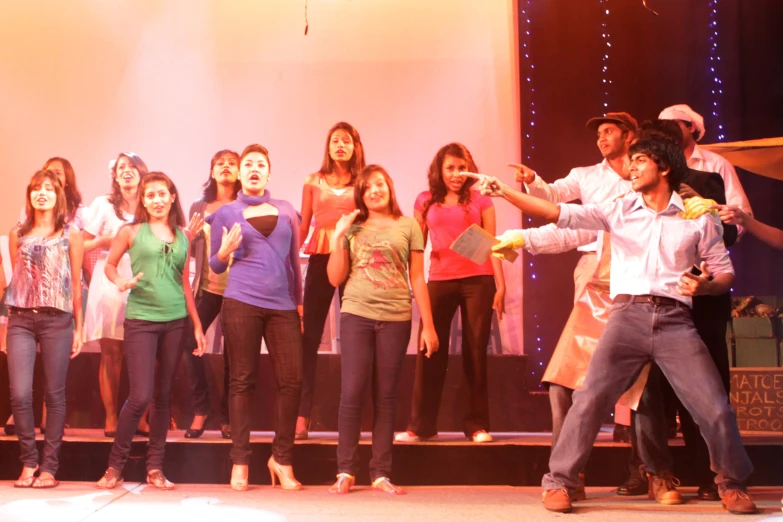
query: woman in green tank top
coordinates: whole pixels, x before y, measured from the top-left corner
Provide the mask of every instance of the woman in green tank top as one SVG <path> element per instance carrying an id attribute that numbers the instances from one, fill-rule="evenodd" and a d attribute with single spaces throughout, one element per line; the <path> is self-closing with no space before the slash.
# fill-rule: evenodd
<path id="1" fill-rule="evenodd" d="M 120 413 L 117 433 L 110 453 L 108 469 L 96 485 L 100 488 L 111 489 L 121 480 L 122 470 L 130 452 L 132 439 L 142 415 L 150 402 L 150 438 L 147 455 L 147 483 L 161 489 L 172 489 L 174 485 L 162 474 L 166 437 L 169 424 L 171 384 L 188 337 L 187 329 L 192 325 L 197 343 L 194 355 L 201 356 L 205 348 L 205 340 L 189 282 L 188 265 L 189 240 L 181 228 L 186 224 L 176 188 L 164 173 L 150 172 L 143 180 L 139 190 L 139 202 L 133 224 L 123 226 L 113 241 L 106 263 L 105 274 L 121 291 L 130 290 L 125 316 L 125 356 L 129 377 L 129 396 Z M 133 278 L 122 278 L 117 271 L 117 264 L 126 251 L 130 253 Z M 157 360 L 158 364 L 157 382 L 155 369 Z"/>

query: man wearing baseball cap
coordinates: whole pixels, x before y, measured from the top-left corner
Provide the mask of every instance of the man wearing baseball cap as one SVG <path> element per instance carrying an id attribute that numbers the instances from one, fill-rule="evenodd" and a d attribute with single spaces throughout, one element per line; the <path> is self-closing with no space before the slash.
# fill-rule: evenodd
<path id="1" fill-rule="evenodd" d="M 598 256 L 600 249 L 597 232 L 559 229 L 552 224 L 541 228 L 520 230 L 514 249 L 525 247 L 532 254 L 566 252 L 578 247 L 583 254 L 574 271 L 575 287 L 574 306 L 542 379 L 548 386 L 553 419 L 553 448 L 556 443 L 565 417 L 571 405 L 573 391 L 582 387 L 589 360 L 606 323 L 612 301 L 609 295 L 609 255 Z M 573 168 L 566 177 L 547 184 L 534 171 L 523 165 L 512 164 L 517 170 L 516 180 L 524 183 L 529 194 L 556 203 L 579 199 L 585 204 L 597 204 L 610 201 L 631 191 L 625 167 L 628 156 L 628 148 L 637 129 L 637 121 L 627 112 L 612 112 L 590 119 L 585 126 L 597 134 L 597 145 L 604 161 L 592 166 Z M 581 486 L 575 494 L 576 501 L 584 496 Z"/>
<path id="2" fill-rule="evenodd" d="M 731 163 L 721 156 L 698 146 L 697 142 L 703 138 L 706 132 L 703 117 L 686 104 L 678 104 L 666 108 L 659 114 L 659 119 L 666 120 L 673 120 L 678 123 L 683 135 L 683 147 L 688 167 L 697 170 L 705 172 L 714 172 L 720 174 L 724 181 L 727 204 L 738 207 L 748 214 L 752 216 L 751 207 L 734 168 Z M 744 230 L 739 227 L 740 238 Z"/>

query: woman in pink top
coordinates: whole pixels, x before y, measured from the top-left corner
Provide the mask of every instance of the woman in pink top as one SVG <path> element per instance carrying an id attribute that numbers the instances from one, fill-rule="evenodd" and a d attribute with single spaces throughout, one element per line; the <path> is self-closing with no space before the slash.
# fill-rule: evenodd
<path id="1" fill-rule="evenodd" d="M 426 242 L 428 235 L 432 246 L 428 287 L 434 323 L 441 349 L 428 358 L 419 352 L 416 365 L 411 419 L 407 431 L 397 435 L 397 441 L 414 441 L 431 439 L 437 436 L 436 424 L 441 396 L 447 368 L 450 327 L 457 308 L 461 309 L 463 370 L 471 392 L 467 416 L 464 421 L 464 434 L 475 442 L 490 442 L 486 369 L 487 351 L 494 308 L 500 320 L 504 311 L 505 284 L 500 260 L 492 258 L 480 266 L 452 251 L 449 247 L 457 237 L 473 224 L 477 224 L 491 234 L 495 232 L 496 224 L 495 211 L 491 199 L 471 190 L 474 180 L 461 177 L 460 171 L 479 172 L 468 149 L 457 142 L 441 147 L 430 165 L 428 178 L 430 190 L 421 193 L 416 199 L 414 213 L 422 228 Z"/>
<path id="2" fill-rule="evenodd" d="M 336 224 L 343 214 L 348 214 L 355 209 L 353 185 L 357 176 L 365 167 L 364 149 L 358 132 L 351 124 L 341 121 L 332 127 L 328 133 L 322 165 L 319 171 L 307 177 L 303 189 L 301 212 L 302 220 L 300 227 L 300 244 L 304 244 L 309 234 L 311 221 L 315 221 L 313 232 L 304 252 L 310 256 L 304 285 L 303 338 L 303 375 L 300 404 L 295 438 L 300 440 L 308 437 L 309 422 L 316 371 L 317 354 L 329 309 L 336 289 L 328 281 L 326 270 L 330 252 L 330 241 Z"/>

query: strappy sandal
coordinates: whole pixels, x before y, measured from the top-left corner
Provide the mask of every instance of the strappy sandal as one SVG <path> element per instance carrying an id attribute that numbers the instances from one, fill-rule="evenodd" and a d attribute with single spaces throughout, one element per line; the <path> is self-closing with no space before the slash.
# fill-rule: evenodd
<path id="1" fill-rule="evenodd" d="M 29 476 L 25 477 L 21 477 L 14 482 L 14 488 L 30 488 L 35 481 L 36 477 L 35 478 L 35 473 L 37 473 L 39 468 L 37 465 L 35 468 L 28 468 L 26 467 L 22 470 L 32 470 L 32 472 Z"/>
<path id="2" fill-rule="evenodd" d="M 337 481 L 333 485 L 329 487 L 328 492 L 335 494 L 346 494 L 350 492 L 355 483 L 355 476 L 345 473 L 340 473 L 336 475 Z"/>
<path id="3" fill-rule="evenodd" d="M 372 482 L 372 487 L 378 490 L 389 494 L 396 495 L 402 495 L 406 494 L 405 490 L 400 487 L 395 485 L 391 483 L 388 477 L 379 477 Z"/>
<path id="4" fill-rule="evenodd" d="M 158 489 L 165 490 L 171 490 L 175 488 L 175 484 L 169 481 L 163 474 L 161 470 L 152 470 L 148 471 L 146 480 L 148 485 L 149 484 L 153 486 Z"/>
<path id="5" fill-rule="evenodd" d="M 39 476 L 32 484 L 32 488 L 37 489 L 46 489 L 58 487 L 60 483 L 54 476 L 48 475 L 50 476 L 44 477 Z"/>
<path id="6" fill-rule="evenodd" d="M 114 489 L 115 487 L 123 482 L 120 471 L 110 467 L 108 467 L 103 476 L 96 484 L 96 488 L 101 489 Z"/>

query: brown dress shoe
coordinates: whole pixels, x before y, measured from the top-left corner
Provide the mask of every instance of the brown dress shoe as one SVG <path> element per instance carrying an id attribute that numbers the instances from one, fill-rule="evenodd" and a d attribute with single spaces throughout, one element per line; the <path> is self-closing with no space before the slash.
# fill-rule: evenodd
<path id="1" fill-rule="evenodd" d="M 674 477 L 671 473 L 665 472 L 658 474 L 652 474 L 648 473 L 648 482 L 649 486 L 648 493 L 648 498 L 653 499 L 664 505 L 676 505 L 685 503 L 682 497 L 675 487 L 679 485 L 679 480 Z"/>
<path id="2" fill-rule="evenodd" d="M 722 506 L 728 511 L 733 514 L 753 514 L 757 512 L 757 508 L 755 504 L 745 491 L 734 490 L 726 490 L 722 499 Z"/>
<path id="3" fill-rule="evenodd" d="M 699 500 L 712 501 L 716 501 L 720 500 L 720 498 L 716 484 L 705 485 L 699 486 L 697 493 L 697 497 Z"/>
<path id="4" fill-rule="evenodd" d="M 572 510 L 571 498 L 566 488 L 559 489 L 552 489 L 543 491 L 542 499 L 545 509 L 553 512 L 566 513 L 570 513 Z"/>
<path id="5" fill-rule="evenodd" d="M 647 494 L 649 489 L 648 481 L 646 476 L 632 476 L 627 479 L 625 483 L 624 483 L 617 488 L 617 494 L 621 496 L 638 496 Z"/>

